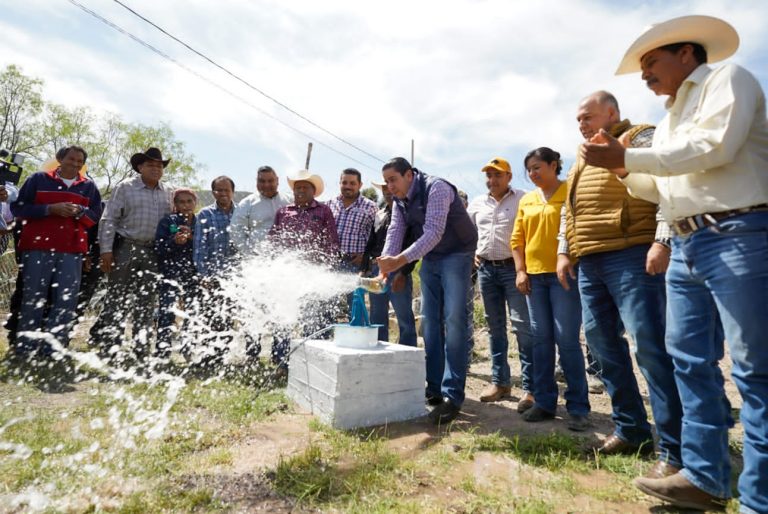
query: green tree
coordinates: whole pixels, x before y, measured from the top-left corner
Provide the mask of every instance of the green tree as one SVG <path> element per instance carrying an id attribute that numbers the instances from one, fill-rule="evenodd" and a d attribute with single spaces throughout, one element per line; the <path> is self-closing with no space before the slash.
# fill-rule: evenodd
<path id="1" fill-rule="evenodd" d="M 375 203 L 378 204 L 379 198 L 378 192 L 376 188 L 375 188 L 371 186 L 362 190 L 361 191 L 361 195 L 371 200 Z"/>
<path id="2" fill-rule="evenodd" d="M 105 197 L 121 182 L 133 176 L 134 172 L 130 165 L 130 156 L 153 146 L 160 148 L 164 154 L 173 159 L 165 171 L 164 181 L 173 185 L 198 186 L 197 174 L 204 168 L 187 149 L 185 143 L 177 139 L 169 124 L 164 122 L 154 125 L 126 122 L 119 115 L 112 113 L 99 114 L 87 107 L 72 107 L 44 102 L 42 94 L 42 80 L 25 76 L 19 67 L 10 64 L 0 74 L 0 147 L 13 152 L 25 154 L 28 158 L 24 166 L 25 175 L 37 169 L 39 164 L 55 155 L 57 150 L 67 145 L 80 145 L 89 153 L 88 174 L 97 182 Z"/>
<path id="3" fill-rule="evenodd" d="M 0 74 L 0 147 L 12 152 L 29 154 L 37 149 L 38 143 L 35 136 L 37 120 L 43 109 L 43 101 L 41 92 L 42 80 L 25 76 L 19 67 L 9 64 Z"/>
<path id="4" fill-rule="evenodd" d="M 33 152 L 33 156 L 41 162 L 53 157 L 60 148 L 71 145 L 76 145 L 86 147 L 90 146 L 94 141 L 93 129 L 98 118 L 89 107 L 76 107 L 70 109 L 62 105 L 46 102 L 41 119 L 37 127 L 37 134 L 38 148 Z"/>

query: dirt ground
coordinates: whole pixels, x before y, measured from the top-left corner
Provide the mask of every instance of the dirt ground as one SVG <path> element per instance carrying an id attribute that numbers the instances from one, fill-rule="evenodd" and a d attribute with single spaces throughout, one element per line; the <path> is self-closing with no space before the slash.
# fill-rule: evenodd
<path id="1" fill-rule="evenodd" d="M 451 430 L 439 429 L 424 418 L 389 425 L 378 432 L 385 438 L 389 447 L 404 459 L 414 459 L 434 445 L 451 441 L 455 434 L 470 430 L 480 434 L 500 433 L 509 437 L 556 432 L 573 435 L 565 426 L 565 410 L 561 399 L 555 420 L 533 424 L 524 422 L 515 409 L 522 390 L 514 383 L 511 397 L 493 404 L 481 403 L 478 398 L 490 381 L 490 362 L 488 358 L 488 334 L 482 331 L 476 335 L 475 355 L 467 382 L 467 398 L 461 413 Z M 266 484 L 269 478 L 265 473 L 275 468 L 280 459 L 304 450 L 312 437 L 308 423 L 311 417 L 308 413 L 282 414 L 252 428 L 248 437 L 235 445 L 232 450 L 235 459 L 231 466 L 220 469 L 220 475 L 208 478 L 208 485 L 214 489 L 216 496 L 240 512 L 307 512 L 290 501 L 275 495 Z M 470 476 L 476 484 L 503 488 L 520 497 L 541 494 L 536 488 L 550 473 L 546 469 L 527 465 L 503 453 L 477 452 L 473 458 L 452 469 L 439 488 L 425 480 L 418 496 L 439 510 L 462 512 L 466 509 L 453 509 L 454 501 L 462 496 L 461 486 Z M 676 512 L 638 491 L 630 498 L 600 499 L 588 494 L 577 495 L 564 505 L 556 506 L 552 512 L 573 513 L 617 513 Z M 597 443 L 612 433 L 613 427 L 610 417 L 610 399 L 606 393 L 590 395 L 592 429 L 580 435 Z M 573 477 L 584 490 L 610 488 L 617 479 L 611 472 L 598 470 Z M 732 382 L 726 377 L 726 388 L 734 409 L 740 408 L 740 399 Z M 514 356 L 510 356 L 513 381 L 519 380 L 519 360 Z M 635 371 L 649 412 L 646 383 Z M 729 377 L 730 362 L 727 357 L 723 364 L 724 373 Z M 741 428 L 738 422 L 733 434 L 737 437 Z"/>

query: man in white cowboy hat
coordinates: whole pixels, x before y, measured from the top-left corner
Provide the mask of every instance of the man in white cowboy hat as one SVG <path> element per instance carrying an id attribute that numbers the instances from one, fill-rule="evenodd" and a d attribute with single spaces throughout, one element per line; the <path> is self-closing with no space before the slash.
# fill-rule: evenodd
<path id="1" fill-rule="evenodd" d="M 266 237 L 269 230 L 273 225 L 276 213 L 281 208 L 291 203 L 291 197 L 278 191 L 279 179 L 274 169 L 270 166 L 265 165 L 258 168 L 256 182 L 257 192 L 250 195 L 239 202 L 232 218 L 230 229 L 230 236 L 243 259 L 256 254 L 259 245 Z"/>
<path id="2" fill-rule="evenodd" d="M 509 316 L 519 351 L 523 394 L 516 409 L 521 413 L 533 406 L 532 349 L 533 342 L 525 296 L 520 293 L 515 285 L 516 273 L 509 243 L 520 199 L 524 192 L 511 186 L 512 172 L 509 162 L 501 157 L 495 157 L 480 169 L 485 176 L 488 194 L 473 199 L 466 210 L 478 230 L 478 244 L 475 256 L 478 278 L 490 334 L 491 374 L 491 384 L 480 396 L 481 402 L 497 402 L 511 394 L 511 380 L 508 356 L 507 317 Z"/>
<path id="3" fill-rule="evenodd" d="M 372 324 L 380 324 L 378 340 L 389 341 L 389 308 L 390 302 L 395 312 L 399 329 L 399 344 L 417 346 L 417 333 L 412 305 L 413 283 L 411 273 L 415 267 L 415 263 L 410 263 L 390 276 L 390 289 L 381 294 L 370 293 L 370 320 Z M 381 190 L 384 198 L 384 205 L 376 214 L 374 224 L 370 231 L 370 235 L 364 251 L 360 271 L 375 277 L 379 275 L 379 268 L 375 258 L 380 256 L 383 250 L 392 215 L 393 196 L 386 183 L 373 181 L 372 185 L 376 188 Z"/>
<path id="4" fill-rule="evenodd" d="M 321 177 L 306 170 L 301 170 L 288 177 L 288 184 L 293 189 L 294 202 L 279 209 L 276 214 L 274 223 L 269 232 L 269 238 L 278 247 L 299 252 L 308 260 L 331 267 L 338 263 L 340 254 L 340 246 L 333 214 L 328 206 L 315 200 L 324 192 L 324 183 Z M 302 331 L 306 336 L 333 322 L 332 312 L 326 302 L 314 302 L 305 309 L 307 313 L 302 322 Z M 288 343 L 287 338 L 283 338 L 273 346 L 272 360 L 280 364 L 287 351 Z"/>
<path id="5" fill-rule="evenodd" d="M 657 127 L 651 148 L 626 148 L 603 131 L 592 144 L 584 144 L 581 154 L 588 163 L 608 168 L 621 177 L 633 195 L 658 204 L 674 231 L 671 262 L 667 275 L 668 308 L 666 346 L 673 360 L 684 413 L 682 432 L 682 471 L 666 478 L 640 478 L 635 483 L 642 491 L 682 507 L 703 509 L 720 508 L 730 495 L 730 466 L 727 429 L 733 424 L 718 362 L 723 356 L 723 333 L 729 345 L 733 379 L 743 399 L 740 419 L 744 428 L 744 468 L 739 480 L 741 513 L 768 513 L 768 354 L 765 347 L 765 321 L 768 317 L 768 128 L 764 93 L 756 79 L 746 70 L 730 63 L 712 70 L 706 63 L 728 58 L 738 48 L 738 35 L 731 25 L 714 17 L 685 16 L 651 27 L 630 46 L 616 73 L 642 72 L 642 78 L 656 95 L 667 95 L 668 114 Z"/>
<path id="6" fill-rule="evenodd" d="M 155 234 L 159 221 L 172 211 L 172 190 L 161 182 L 165 167 L 169 164 L 170 159 L 163 159 L 160 149 L 150 148 L 145 152 L 135 153 L 130 160 L 131 166 L 138 175 L 118 185 L 113 192 L 104 210 L 99 229 L 99 237 L 101 256 L 100 268 L 108 277 L 108 287 L 102 312 L 90 331 L 91 344 L 97 347 L 103 356 L 114 358 L 119 351 L 128 317 L 132 318 L 132 331 L 134 339 L 133 356 L 141 362 L 149 355 L 153 326 L 153 316 L 157 302 L 157 260 L 153 250 Z"/>

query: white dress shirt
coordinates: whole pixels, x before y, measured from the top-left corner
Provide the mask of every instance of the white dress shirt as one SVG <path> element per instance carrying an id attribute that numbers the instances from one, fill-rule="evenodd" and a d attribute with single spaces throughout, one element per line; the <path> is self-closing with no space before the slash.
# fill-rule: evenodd
<path id="1" fill-rule="evenodd" d="M 510 240 L 520 200 L 525 193 L 521 190 L 510 188 L 501 201 L 497 201 L 490 193 L 474 199 L 468 206 L 467 211 L 478 231 L 478 242 L 476 254 L 485 260 L 503 260 L 511 258 Z"/>
<path id="2" fill-rule="evenodd" d="M 239 202 L 232 218 L 230 228 L 230 238 L 241 255 L 253 255 L 259 243 L 265 239 L 274 222 L 275 216 L 279 208 L 293 203 L 292 197 L 279 193 L 271 198 L 266 197 L 257 192 L 250 195 Z"/>
<path id="3" fill-rule="evenodd" d="M 685 217 L 753 206 L 768 203 L 768 125 L 764 92 L 753 75 L 737 65 L 727 64 L 714 70 L 702 64 L 688 76 L 678 90 L 675 99 L 667 102 L 668 113 L 656 128 L 651 148 L 631 148 L 626 150 L 625 167 L 630 174 L 623 180 L 632 195 L 658 204 L 667 222 Z"/>

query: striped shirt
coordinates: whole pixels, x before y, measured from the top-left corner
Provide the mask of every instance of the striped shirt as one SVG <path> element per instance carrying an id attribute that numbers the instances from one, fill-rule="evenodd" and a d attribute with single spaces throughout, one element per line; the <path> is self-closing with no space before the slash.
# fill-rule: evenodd
<path id="1" fill-rule="evenodd" d="M 139 175 L 118 185 L 115 189 L 106 205 L 99 227 L 99 240 L 101 253 L 112 253 L 115 233 L 118 233 L 125 238 L 150 245 L 154 242 L 156 229 L 160 220 L 172 211 L 172 190 L 160 182 L 153 189 L 145 185 Z"/>
<path id="2" fill-rule="evenodd" d="M 441 240 L 445 229 L 450 206 L 455 197 L 454 191 L 450 185 L 442 180 L 437 180 L 432 186 L 428 195 L 422 236 L 402 252 L 406 258 L 407 262 L 412 262 L 420 259 L 434 248 Z M 392 220 L 387 234 L 387 238 L 382 256 L 395 256 L 399 254 L 407 228 L 405 220 L 399 208 L 394 207 L 392 211 Z M 415 190 L 416 179 L 414 179 L 407 194 L 407 200 L 412 200 Z"/>
<path id="3" fill-rule="evenodd" d="M 359 194 L 357 199 L 348 207 L 344 207 L 342 196 L 332 199 L 327 203 L 333 214 L 342 252 L 346 254 L 363 254 L 376 216 L 377 210 L 375 202 Z"/>
<path id="4" fill-rule="evenodd" d="M 253 255 L 256 251 L 258 244 L 265 239 L 274 222 L 277 211 L 281 208 L 292 203 L 292 197 L 279 193 L 271 198 L 264 196 L 257 192 L 246 197 L 238 204 L 231 221 L 230 237 L 239 252 L 243 255 Z"/>
<path id="5" fill-rule="evenodd" d="M 510 188 L 502 199 L 498 201 L 490 194 L 476 198 L 469 204 L 467 212 L 478 230 L 478 242 L 476 255 L 486 260 L 504 260 L 512 257 L 509 241 L 514 227 L 515 218 L 519 205 L 520 200 L 525 193 L 521 190 Z"/>
<path id="6" fill-rule="evenodd" d="M 203 276 L 210 276 L 226 270 L 229 266 L 235 253 L 234 245 L 230 242 L 230 222 L 236 207 L 233 203 L 230 212 L 226 212 L 215 203 L 205 207 L 198 213 L 194 231 L 193 260 L 197 271 Z"/>

